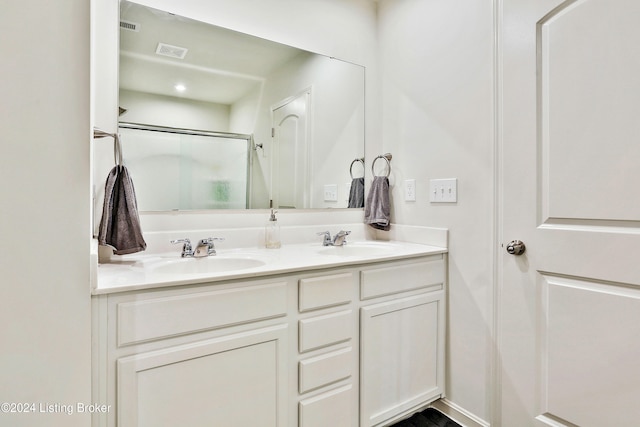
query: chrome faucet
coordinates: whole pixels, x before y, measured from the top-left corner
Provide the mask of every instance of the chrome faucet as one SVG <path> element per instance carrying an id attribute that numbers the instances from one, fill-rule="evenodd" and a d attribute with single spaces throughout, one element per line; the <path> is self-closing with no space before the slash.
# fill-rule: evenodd
<path id="1" fill-rule="evenodd" d="M 214 244 L 215 240 L 221 241 L 225 238 L 210 238 L 201 239 L 194 251 L 191 242 L 189 238 L 171 240 L 170 243 L 174 244 L 183 243 L 181 257 L 196 257 L 196 258 L 216 255 L 216 252 Z"/>
<path id="2" fill-rule="evenodd" d="M 216 250 L 214 245 L 214 241 L 224 241 L 224 238 L 214 238 L 208 237 L 210 238 L 202 239 L 200 240 L 193 254 L 194 257 L 216 256 Z"/>
<path id="3" fill-rule="evenodd" d="M 334 237 L 333 242 L 333 246 L 342 246 L 346 244 L 347 244 L 346 237 L 346 236 L 350 234 L 352 232 L 348 231 L 340 230 Z"/>
<path id="4" fill-rule="evenodd" d="M 323 236 L 323 246 L 342 246 L 347 244 L 346 237 L 352 232 L 348 231 L 340 230 L 332 239 L 329 231 L 320 232 L 316 233 Z"/>

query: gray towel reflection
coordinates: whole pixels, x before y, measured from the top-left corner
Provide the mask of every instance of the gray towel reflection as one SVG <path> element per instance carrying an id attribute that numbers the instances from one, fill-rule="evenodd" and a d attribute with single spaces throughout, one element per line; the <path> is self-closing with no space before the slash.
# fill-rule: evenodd
<path id="1" fill-rule="evenodd" d="M 351 184 L 349 197 L 348 204 L 348 208 L 360 208 L 364 207 L 364 177 L 354 178 Z"/>

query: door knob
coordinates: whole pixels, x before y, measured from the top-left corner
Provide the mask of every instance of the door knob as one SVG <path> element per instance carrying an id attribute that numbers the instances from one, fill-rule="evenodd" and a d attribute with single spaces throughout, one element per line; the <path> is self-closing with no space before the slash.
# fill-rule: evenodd
<path id="1" fill-rule="evenodd" d="M 506 249 L 508 253 L 514 255 L 518 256 L 523 254 L 525 252 L 526 248 L 525 244 L 521 241 L 517 240 L 513 240 L 507 245 Z"/>

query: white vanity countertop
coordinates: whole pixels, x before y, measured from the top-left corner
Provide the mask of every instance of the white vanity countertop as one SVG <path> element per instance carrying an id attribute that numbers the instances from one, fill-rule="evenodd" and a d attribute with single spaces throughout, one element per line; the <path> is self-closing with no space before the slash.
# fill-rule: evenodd
<path id="1" fill-rule="evenodd" d="M 95 295 L 189 284 L 194 284 L 236 279 L 250 278 L 301 271 L 337 267 L 411 258 L 421 256 L 446 253 L 446 248 L 421 244 L 392 241 L 368 241 L 352 242 L 343 247 L 324 247 L 318 243 L 309 243 L 284 245 L 278 249 L 219 249 L 217 255 L 203 258 L 181 258 L 179 249 L 172 253 L 150 254 L 136 254 L 121 256 L 115 261 L 97 265 L 97 286 L 91 291 Z"/>

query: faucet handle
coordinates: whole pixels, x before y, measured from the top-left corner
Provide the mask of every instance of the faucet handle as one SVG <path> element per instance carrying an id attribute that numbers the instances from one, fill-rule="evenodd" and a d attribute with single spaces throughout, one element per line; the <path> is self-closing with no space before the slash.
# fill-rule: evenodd
<path id="1" fill-rule="evenodd" d="M 171 240 L 170 243 L 173 244 L 183 243 L 184 245 L 184 247 L 191 247 L 191 242 L 189 238 L 182 238 L 184 239 L 179 239 Z"/>
<path id="2" fill-rule="evenodd" d="M 182 239 L 175 239 L 170 241 L 171 244 L 174 244 L 183 243 L 182 253 L 182 257 L 184 257 L 192 255 L 192 249 L 191 242 L 189 238 L 184 238 Z"/>
<path id="3" fill-rule="evenodd" d="M 217 241 L 224 241 L 225 239 L 226 238 L 214 237 L 207 237 L 209 238 L 201 239 L 199 243 L 201 245 L 211 245 L 215 244 L 212 242 Z"/>
<path id="4" fill-rule="evenodd" d="M 328 246 L 332 244 L 331 237 L 331 235 L 329 231 L 326 231 L 322 232 L 318 232 L 317 235 L 320 236 L 324 236 L 323 239 L 323 246 Z"/>

